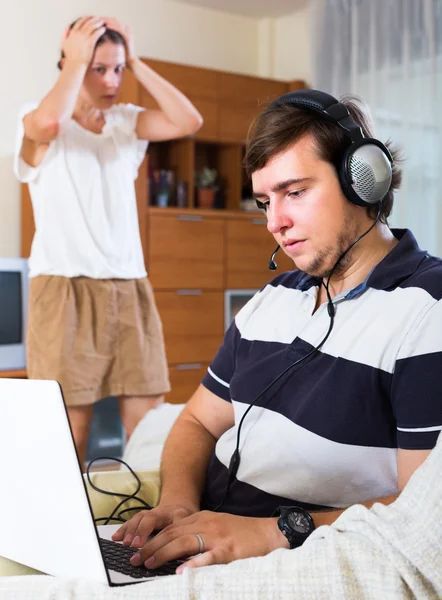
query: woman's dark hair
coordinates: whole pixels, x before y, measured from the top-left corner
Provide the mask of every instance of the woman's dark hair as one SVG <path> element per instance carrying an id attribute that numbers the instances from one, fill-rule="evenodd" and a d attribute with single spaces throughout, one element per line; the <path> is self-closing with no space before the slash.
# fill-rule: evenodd
<path id="1" fill-rule="evenodd" d="M 244 161 L 244 166 L 249 177 L 256 171 L 264 167 L 270 159 L 284 151 L 305 136 L 310 134 L 314 138 L 317 154 L 320 159 L 330 163 L 337 169 L 344 153 L 351 142 L 339 126 L 322 118 L 315 112 L 299 108 L 292 105 L 285 104 L 277 107 L 267 107 L 252 123 L 248 136 Z M 402 178 L 402 171 L 398 164 L 402 160 L 399 150 L 392 146 L 391 142 L 387 140 L 386 144 L 393 158 L 392 179 L 390 187 L 382 203 L 380 220 L 387 225 L 387 219 L 390 215 L 393 207 L 394 193 L 400 186 Z M 346 106 L 353 120 L 361 127 L 365 137 L 374 137 L 373 125 L 367 109 L 361 100 L 355 96 L 345 95 L 339 101 Z M 368 214 L 373 218 L 377 216 L 378 205 L 367 208 Z"/>
<path id="2" fill-rule="evenodd" d="M 99 46 L 106 42 L 110 42 L 115 44 L 122 45 L 126 48 L 126 43 L 124 37 L 118 32 L 112 29 L 106 29 L 102 36 L 96 41 L 95 49 Z M 60 59 L 57 64 L 57 68 L 61 70 L 62 66 L 61 61 L 66 57 L 62 49 Z M 74 26 L 78 20 L 78 19 L 71 23 L 69 27 L 69 32 Z"/>

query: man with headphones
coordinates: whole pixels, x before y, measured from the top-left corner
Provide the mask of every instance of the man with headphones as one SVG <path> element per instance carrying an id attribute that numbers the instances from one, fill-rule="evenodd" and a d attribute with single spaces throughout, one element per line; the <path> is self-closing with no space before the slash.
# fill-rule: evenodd
<path id="1" fill-rule="evenodd" d="M 442 337 L 442 262 L 420 250 L 410 230 L 390 230 L 387 223 L 401 178 L 396 152 L 373 137 L 369 121 L 361 105 L 349 98 L 340 101 L 318 90 L 304 90 L 284 95 L 271 103 L 258 118 L 247 141 L 245 164 L 259 206 L 267 213 L 268 227 L 278 245 L 268 267 L 275 268 L 274 256 L 281 247 L 298 269 L 281 274 L 263 287 L 235 318 L 202 383 L 177 420 L 166 443 L 162 461 L 162 492 L 158 508 L 136 514 L 113 538 L 140 549 L 131 562 L 153 568 L 178 557 L 196 555 L 179 568 L 209 565 L 267 553 L 279 547 L 298 548 L 317 526 L 333 523 L 348 505 L 393 502 L 436 443 L 442 424 Z M 153 530 L 161 532 L 147 541 Z"/>

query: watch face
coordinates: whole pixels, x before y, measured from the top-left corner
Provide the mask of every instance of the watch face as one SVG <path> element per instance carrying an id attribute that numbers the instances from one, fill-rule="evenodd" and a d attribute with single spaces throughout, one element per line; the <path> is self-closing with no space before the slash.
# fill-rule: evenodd
<path id="1" fill-rule="evenodd" d="M 311 526 L 310 522 L 307 517 L 303 514 L 298 512 L 289 512 L 287 519 L 290 526 L 297 532 L 303 534 L 309 533 L 311 530 Z"/>

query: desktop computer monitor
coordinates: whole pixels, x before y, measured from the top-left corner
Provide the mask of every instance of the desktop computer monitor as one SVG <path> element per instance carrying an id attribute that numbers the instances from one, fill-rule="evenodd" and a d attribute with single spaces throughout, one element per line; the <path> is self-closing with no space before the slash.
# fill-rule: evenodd
<path id="1" fill-rule="evenodd" d="M 258 289 L 232 289 L 224 291 L 224 322 L 225 330 L 227 330 L 237 314 L 241 309 L 256 293 Z"/>
<path id="2" fill-rule="evenodd" d="M 28 264 L 26 259 L 18 258 L 8 258 L 0 257 L 0 370 L 13 370 L 26 369 L 26 335 L 28 292 Z"/>

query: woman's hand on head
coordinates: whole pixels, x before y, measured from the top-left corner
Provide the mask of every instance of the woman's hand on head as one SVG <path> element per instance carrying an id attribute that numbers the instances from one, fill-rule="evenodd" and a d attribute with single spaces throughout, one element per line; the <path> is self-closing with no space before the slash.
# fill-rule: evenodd
<path id="1" fill-rule="evenodd" d="M 83 63 L 87 65 L 92 61 L 97 41 L 105 33 L 106 27 L 105 23 L 102 17 L 95 17 L 87 16 L 79 19 L 72 28 L 65 32 L 62 44 L 62 49 L 65 57 L 64 60 L 75 61 Z"/>
<path id="2" fill-rule="evenodd" d="M 122 25 L 115 17 L 101 17 L 105 23 L 107 28 L 118 32 L 124 38 L 126 45 L 126 49 L 127 53 L 126 60 L 128 64 L 136 58 L 136 54 L 135 50 L 133 33 L 130 27 L 126 25 Z"/>

